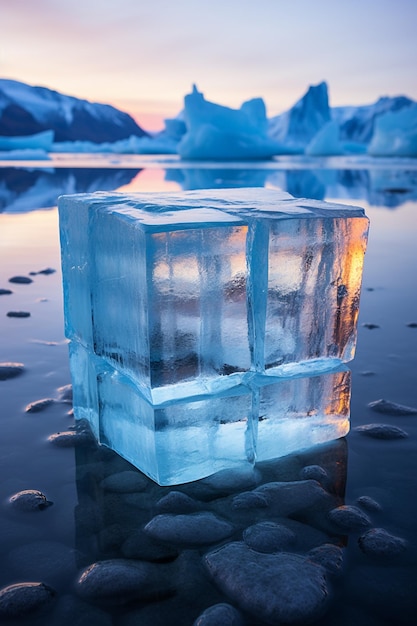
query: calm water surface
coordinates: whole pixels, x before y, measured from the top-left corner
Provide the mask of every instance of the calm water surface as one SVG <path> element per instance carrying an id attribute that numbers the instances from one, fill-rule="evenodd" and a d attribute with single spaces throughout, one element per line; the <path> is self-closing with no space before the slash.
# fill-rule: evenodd
<path id="1" fill-rule="evenodd" d="M 136 166 L 112 163 L 106 169 L 68 167 L 33 169 L 0 166 L 0 288 L 12 288 L 13 294 L 0 296 L 0 361 L 24 362 L 25 372 L 20 376 L 0 383 L 0 556 L 0 588 L 16 582 L 44 580 L 58 591 L 58 600 L 45 614 L 9 623 L 40 624 L 85 624 L 81 615 L 89 615 L 89 624 L 161 624 L 190 625 L 206 607 L 228 599 L 200 571 L 199 560 L 210 547 L 182 549 L 181 554 L 162 557 L 166 576 L 180 580 L 175 592 L 163 590 L 151 601 L 108 606 L 98 603 L 78 606 L 73 593 L 77 572 L 93 561 L 126 556 L 121 547 L 135 524 L 140 528 L 156 513 L 155 502 L 170 490 L 149 484 L 141 505 L 130 509 L 116 493 L 110 502 L 99 482 L 108 474 L 132 468 L 112 454 L 102 455 L 91 449 L 53 446 L 47 437 L 74 425 L 67 404 L 56 402 L 38 413 L 24 412 L 29 403 L 47 397 L 57 398 L 57 389 L 70 382 L 66 344 L 63 333 L 60 263 L 56 198 L 62 193 L 104 190 L 154 191 L 236 186 L 270 186 L 284 189 L 297 196 L 320 198 L 363 206 L 371 221 L 369 244 L 365 260 L 357 353 L 352 368 L 351 431 L 344 441 L 260 468 L 264 480 L 298 480 L 302 465 L 321 464 L 327 469 L 335 504 L 356 504 L 359 497 L 367 494 L 381 505 L 381 511 L 370 514 L 373 526 L 381 527 L 409 542 L 405 551 L 394 559 L 373 558 L 358 549 L 358 533 L 343 533 L 329 540 L 345 547 L 343 574 L 332 581 L 332 600 L 325 615 L 317 619 L 318 625 L 365 625 L 416 624 L 417 616 L 415 585 L 417 578 L 417 416 L 380 415 L 366 405 L 381 398 L 416 408 L 417 399 L 417 167 L 384 167 L 321 168 L 299 164 L 252 169 L 239 167 L 180 168 L 171 164 L 165 170 L 159 161 L 149 161 Z M 13 510 L 8 498 L 22 489 L 40 489 L 54 505 L 34 514 Z M 197 483 L 182 489 L 226 517 L 228 502 L 240 487 L 209 495 Z M 399 426 L 409 434 L 408 438 L 393 440 L 370 439 L 353 430 L 359 425 L 378 422 Z M 314 510 L 293 518 L 325 533 L 332 533 Z M 55 268 L 55 274 L 34 274 L 32 284 L 9 284 L 10 277 L 46 269 Z M 29 311 L 28 318 L 7 318 L 8 311 Z M 265 624 L 246 614 L 246 624 Z M 250 523 L 242 518 L 235 523 L 243 528 Z"/>

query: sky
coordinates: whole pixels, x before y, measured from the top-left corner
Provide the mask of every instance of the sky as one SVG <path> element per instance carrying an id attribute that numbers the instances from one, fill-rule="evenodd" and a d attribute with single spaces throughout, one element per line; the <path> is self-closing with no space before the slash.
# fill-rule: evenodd
<path id="1" fill-rule="evenodd" d="M 176 116 L 181 110 L 184 97 L 195 83 L 209 101 L 236 108 L 250 98 L 263 97 L 269 118 L 292 106 L 310 86 L 325 80 L 328 84 L 330 105 L 371 104 L 381 96 L 407 95 L 417 100 L 417 0 L 53 0 L 0 0 L 0 77 L 48 87 L 66 94 L 97 102 L 112 104 L 129 113 L 148 131 L 163 128 L 163 118 Z"/>

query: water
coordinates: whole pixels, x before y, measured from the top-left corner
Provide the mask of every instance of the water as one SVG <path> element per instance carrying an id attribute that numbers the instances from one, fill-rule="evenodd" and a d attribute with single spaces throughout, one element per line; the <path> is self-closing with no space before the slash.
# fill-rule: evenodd
<path id="1" fill-rule="evenodd" d="M 23 581 L 44 580 L 59 592 L 52 608 L 40 616 L 12 622 L 28 624 L 63 624 L 63 612 L 73 624 L 82 624 L 78 611 L 89 614 L 89 624 L 191 624 L 206 607 L 230 599 L 208 576 L 200 559 L 214 544 L 178 544 L 141 538 L 133 549 L 134 537 L 160 510 L 159 499 L 171 490 L 147 482 L 132 494 L 106 489 L 102 479 L 133 468 L 116 456 L 83 446 L 59 448 L 47 440 L 51 434 L 73 427 L 68 405 L 57 401 L 38 413 L 25 413 L 26 404 L 42 398 L 58 398 L 58 388 L 69 383 L 68 346 L 64 340 L 57 210 L 54 206 L 58 194 L 103 189 L 158 191 L 186 188 L 259 185 L 276 186 L 297 195 L 361 205 L 372 222 L 365 265 L 358 331 L 358 346 L 352 369 L 351 432 L 335 446 L 324 446 L 275 462 L 261 463 L 256 476 L 241 476 L 235 484 L 209 485 L 195 482 L 179 489 L 203 504 L 202 508 L 230 521 L 235 529 L 229 539 L 240 541 L 244 529 L 258 521 L 282 521 L 299 530 L 295 551 L 304 555 L 320 538 L 344 546 L 343 574 L 331 580 L 331 600 L 325 615 L 316 619 L 322 626 L 414 624 L 417 611 L 414 586 L 417 572 L 416 517 L 417 416 L 380 415 L 366 405 L 380 398 L 416 407 L 417 328 L 409 324 L 417 322 L 416 256 L 417 166 L 414 162 L 335 160 L 320 161 L 282 160 L 245 169 L 233 163 L 226 169 L 215 163 L 206 168 L 182 166 L 174 159 L 73 158 L 69 162 L 59 155 L 58 168 L 20 169 L 10 164 L 0 172 L 0 288 L 11 288 L 14 294 L 0 296 L 0 361 L 24 362 L 26 371 L 20 376 L 0 383 L 1 560 L 0 587 Z M 97 559 L 129 557 L 133 555 L 156 566 L 160 582 L 151 599 L 119 604 L 98 601 L 80 605 L 74 601 L 74 585 L 79 571 Z M 281 513 L 260 507 L 251 512 L 231 506 L 237 493 L 251 491 L 259 482 L 300 480 L 301 467 L 318 464 L 326 469 L 330 504 Z M 361 495 L 373 497 L 383 508 L 380 512 L 368 512 L 374 526 L 383 528 L 409 542 L 406 550 L 395 558 L 375 558 L 363 553 L 357 543 L 359 532 L 338 531 L 328 525 L 327 510 L 330 505 L 355 504 Z M 23 489 L 40 489 L 55 504 L 34 514 L 15 511 L 9 503 L 10 496 Z M 403 428 L 410 437 L 396 440 L 376 440 L 359 434 L 354 427 L 378 421 Z M 58 270 L 53 275 L 35 274 L 31 284 L 10 284 L 8 278 L 50 268 Z M 8 311 L 29 311 L 29 318 L 6 317 Z M 265 624 L 246 613 L 246 624 Z"/>

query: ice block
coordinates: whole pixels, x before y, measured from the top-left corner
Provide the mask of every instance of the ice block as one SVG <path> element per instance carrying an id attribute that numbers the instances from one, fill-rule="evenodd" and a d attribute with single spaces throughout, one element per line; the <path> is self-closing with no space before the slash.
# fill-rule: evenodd
<path id="1" fill-rule="evenodd" d="M 272 458 L 345 435 L 349 428 L 350 377 L 345 365 L 354 357 L 363 263 L 367 240 L 368 220 L 361 208 L 296 198 L 276 190 L 258 188 L 183 192 L 176 194 L 148 194 L 96 193 L 60 197 L 59 204 L 66 337 L 70 340 L 70 360 L 74 389 L 74 416 L 87 419 L 97 439 L 115 450 L 161 484 L 174 484 L 198 479 L 223 468 Z"/>

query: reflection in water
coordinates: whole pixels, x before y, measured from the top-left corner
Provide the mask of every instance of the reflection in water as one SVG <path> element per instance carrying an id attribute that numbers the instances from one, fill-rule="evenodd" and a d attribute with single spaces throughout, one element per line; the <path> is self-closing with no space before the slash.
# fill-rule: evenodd
<path id="1" fill-rule="evenodd" d="M 62 168 L 52 169 L 28 169 L 8 167 L 0 169 L 0 212 L 4 211 L 17 213 L 53 207 L 57 205 L 58 195 L 88 192 L 113 190 L 130 183 L 140 170 L 130 169 Z"/>
<path id="2" fill-rule="evenodd" d="M 230 542 L 250 541 L 248 529 L 264 529 L 263 545 L 257 548 L 258 554 L 274 551 L 267 541 L 282 539 L 280 550 L 321 559 L 333 558 L 334 574 L 340 567 L 334 554 L 342 555 L 347 539 L 345 532 L 329 521 L 329 510 L 344 504 L 347 470 L 347 447 L 345 438 L 284 458 L 257 464 L 255 471 L 239 472 L 221 472 L 208 479 L 177 486 L 171 489 L 158 486 L 113 452 L 104 448 L 76 447 L 76 478 L 78 498 L 75 514 L 76 558 L 80 571 L 101 560 L 108 563 L 108 576 L 114 576 L 111 568 L 129 562 L 148 567 L 153 579 L 152 599 L 125 605 L 122 610 L 137 624 L 148 623 L 186 625 L 194 623 L 200 613 L 213 604 L 231 601 L 219 586 L 215 585 L 203 563 L 204 554 Z M 260 617 L 249 612 L 244 624 L 265 625 Z M 120 608 L 122 601 L 128 601 L 121 585 L 113 600 Z M 223 524 L 229 530 L 215 538 L 216 524 Z M 150 530 L 166 522 L 165 536 Z M 96 600 L 112 611 L 104 602 L 112 599 L 97 596 Z M 168 525 L 181 521 L 175 532 Z M 118 559 L 135 559 L 123 562 Z M 130 591 L 125 584 L 126 595 Z"/>
<path id="3" fill-rule="evenodd" d="M 185 190 L 268 186 L 281 188 L 294 196 L 321 200 L 325 198 L 365 201 L 371 205 L 395 208 L 408 201 L 417 199 L 417 170 L 383 169 L 249 169 L 242 168 L 226 169 L 203 167 L 205 168 L 172 168 L 165 170 L 165 179 L 160 186 L 160 191 L 172 189 L 172 183 Z M 124 169 L 73 168 L 29 169 L 7 167 L 0 169 L 0 211 L 15 212 L 23 212 L 56 206 L 58 196 L 62 194 L 113 190 L 129 185 L 140 172 L 145 170 L 124 168 Z M 143 190 L 140 175 L 135 185 L 135 191 Z"/>

